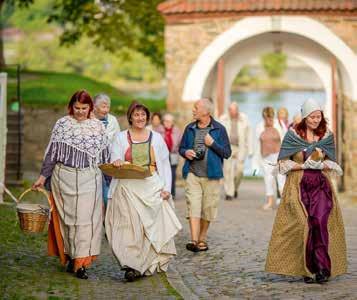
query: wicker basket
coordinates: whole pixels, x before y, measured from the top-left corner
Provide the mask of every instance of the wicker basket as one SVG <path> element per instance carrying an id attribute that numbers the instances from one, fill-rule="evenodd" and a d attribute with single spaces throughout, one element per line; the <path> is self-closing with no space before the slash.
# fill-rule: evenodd
<path id="1" fill-rule="evenodd" d="M 48 202 L 49 202 L 50 207 L 44 205 L 38 204 L 23 203 L 19 203 L 26 194 L 30 192 L 38 192 L 31 189 L 26 189 L 20 196 L 18 200 L 17 209 L 17 213 L 19 218 L 20 226 L 21 230 L 25 232 L 39 233 L 43 231 L 48 220 L 52 209 L 47 192 L 42 189 L 37 190 L 45 195 Z"/>

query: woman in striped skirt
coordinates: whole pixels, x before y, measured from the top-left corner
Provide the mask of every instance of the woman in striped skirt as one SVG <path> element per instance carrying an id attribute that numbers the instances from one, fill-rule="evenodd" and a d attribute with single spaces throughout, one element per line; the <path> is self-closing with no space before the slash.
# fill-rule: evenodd
<path id="1" fill-rule="evenodd" d="M 72 97 L 68 105 L 68 115 L 58 120 L 53 128 L 50 142 L 47 149 L 39 178 L 33 185 L 34 190 L 45 185 L 51 192 L 51 200 L 53 208 L 49 226 L 48 245 L 49 255 L 58 255 L 63 266 L 67 263 L 67 271 L 73 273 L 79 278 L 88 279 L 86 269 L 100 253 L 102 222 L 102 174 L 96 165 L 107 161 L 108 155 L 108 141 L 103 124 L 99 120 L 90 117 L 93 109 L 93 103 L 89 94 L 85 91 L 78 91 Z"/>

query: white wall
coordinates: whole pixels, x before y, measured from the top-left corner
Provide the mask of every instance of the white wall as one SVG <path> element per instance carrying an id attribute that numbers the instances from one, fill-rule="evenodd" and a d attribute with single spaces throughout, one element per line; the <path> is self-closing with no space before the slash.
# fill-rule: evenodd
<path id="1" fill-rule="evenodd" d="M 298 38 L 302 37 L 305 40 L 303 48 L 291 43 L 291 47 L 285 46 L 286 51 L 297 52 L 296 54 L 313 68 L 325 69 L 323 59 L 316 61 L 317 45 L 324 56 L 327 53 L 336 58 L 344 81 L 344 94 L 357 102 L 357 56 L 344 42 L 323 24 L 311 18 L 298 16 L 276 16 L 272 17 L 264 16 L 262 17 L 248 17 L 239 21 L 229 29 L 218 36 L 211 44 L 206 47 L 192 67 L 185 83 L 182 98 L 185 101 L 192 101 L 201 98 L 204 92 L 210 89 L 206 87 L 207 81 L 219 58 L 224 56 L 235 46 L 253 37 L 259 36 L 265 33 L 276 32 L 289 33 Z M 254 52 L 254 48 L 249 49 Z M 211 80 L 208 82 L 213 82 L 216 80 Z M 243 55 L 240 60 L 243 61 Z"/>
<path id="2" fill-rule="evenodd" d="M 4 184 L 5 178 L 5 165 L 6 147 L 7 125 L 6 121 L 7 119 L 7 103 L 6 99 L 7 93 L 7 73 L 0 73 L 0 182 Z M 0 203 L 3 203 L 3 198 L 4 190 L 2 185 L 0 184 Z"/>

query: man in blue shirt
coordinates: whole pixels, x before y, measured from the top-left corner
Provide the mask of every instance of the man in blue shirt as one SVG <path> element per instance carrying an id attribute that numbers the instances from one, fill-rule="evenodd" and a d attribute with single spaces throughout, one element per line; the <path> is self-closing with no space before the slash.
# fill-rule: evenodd
<path id="1" fill-rule="evenodd" d="M 208 250 L 207 239 L 207 233 L 210 222 L 216 218 L 218 205 L 220 197 L 220 180 L 223 176 L 223 159 L 229 158 L 231 154 L 231 149 L 229 139 L 225 127 L 212 117 L 214 106 L 212 100 L 208 98 L 204 98 L 195 102 L 193 110 L 193 118 L 196 120 L 186 126 L 181 142 L 179 150 L 180 155 L 186 159 L 183 168 L 183 176 L 186 181 L 185 191 L 185 195 L 187 206 L 187 218 L 189 219 L 191 234 L 191 241 L 185 246 L 189 250 L 195 252 Z"/>

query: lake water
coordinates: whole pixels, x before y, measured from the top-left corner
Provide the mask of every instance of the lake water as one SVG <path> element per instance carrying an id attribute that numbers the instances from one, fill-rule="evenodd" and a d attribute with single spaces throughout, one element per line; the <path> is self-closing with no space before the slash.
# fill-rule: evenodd
<path id="1" fill-rule="evenodd" d="M 231 97 L 232 101 L 236 101 L 239 105 L 240 111 L 244 112 L 248 117 L 254 133 L 257 124 L 262 121 L 262 109 L 267 106 L 270 106 L 277 110 L 281 107 L 286 107 L 289 112 L 289 120 L 291 121 L 294 115 L 300 112 L 300 109 L 305 100 L 309 98 L 313 98 L 319 102 L 323 107 L 325 103 L 325 92 L 321 91 L 308 91 L 300 90 L 298 91 L 281 91 L 277 92 L 257 91 L 242 92 L 232 93 Z M 246 161 L 244 173 L 246 175 L 252 175 L 253 171 L 251 168 L 251 163 L 250 159 Z"/>

